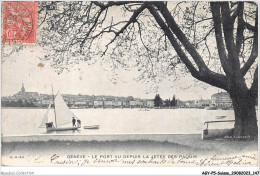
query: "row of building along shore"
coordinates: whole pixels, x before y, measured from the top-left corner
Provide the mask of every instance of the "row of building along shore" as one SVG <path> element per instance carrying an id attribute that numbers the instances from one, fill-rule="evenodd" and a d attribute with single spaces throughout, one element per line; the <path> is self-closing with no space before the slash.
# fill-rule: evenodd
<path id="1" fill-rule="evenodd" d="M 77 95 L 65 94 L 61 94 L 64 100 L 70 108 L 120 108 L 136 108 L 134 107 L 141 108 L 154 108 L 155 104 L 154 103 L 154 99 L 147 99 L 135 98 L 131 96 L 125 97 L 108 96 L 104 95 L 97 96 L 93 95 L 83 95 L 79 94 Z M 1 101 L 2 107 L 39 107 L 46 108 L 50 102 L 52 103 L 53 96 L 46 94 L 40 94 L 37 92 L 26 92 L 23 84 L 21 90 L 17 93 L 11 96 L 6 97 L 2 97 Z M 226 107 L 232 107 L 232 102 L 230 98 L 228 93 L 224 92 L 220 92 L 212 95 L 210 99 L 202 99 L 196 100 L 182 101 L 178 99 L 176 101 L 176 107 L 184 108 L 189 107 L 189 108 Z M 161 108 L 165 107 L 165 102 L 164 100 Z"/>

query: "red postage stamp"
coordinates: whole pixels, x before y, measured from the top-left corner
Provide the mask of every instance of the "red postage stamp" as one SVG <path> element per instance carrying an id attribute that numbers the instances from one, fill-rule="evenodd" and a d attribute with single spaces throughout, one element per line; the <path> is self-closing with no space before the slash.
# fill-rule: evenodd
<path id="1" fill-rule="evenodd" d="M 37 18 L 37 2 L 15 1 L 6 1 L 1 5 L 3 5 L 2 24 L 2 42 L 7 43 L 36 43 Z"/>

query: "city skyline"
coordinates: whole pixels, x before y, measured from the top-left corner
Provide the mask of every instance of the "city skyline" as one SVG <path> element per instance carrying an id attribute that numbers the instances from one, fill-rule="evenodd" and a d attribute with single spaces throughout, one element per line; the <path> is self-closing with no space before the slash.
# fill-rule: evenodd
<path id="1" fill-rule="evenodd" d="M 144 98 L 131 95 L 121 96 L 117 95 L 113 95 L 97 94 L 88 94 L 76 93 L 72 94 L 68 93 L 61 93 L 61 95 L 70 96 L 86 96 L 93 97 L 91 96 L 98 97 L 105 97 L 122 98 L 127 98 L 131 97 L 135 99 L 153 100 L 156 95 L 155 93 L 153 98 Z M 39 94 L 37 96 L 45 95 L 52 96 L 54 94 L 54 96 L 57 92 L 53 92 L 48 93 L 43 93 L 39 92 L 26 89 L 24 88 L 26 87 L 23 82 L 21 86 L 20 84 L 20 89 L 18 88 L 16 92 L 10 95 L 5 96 L 1 95 L 1 97 L 6 97 L 6 98 L 15 96 L 16 95 L 20 93 L 23 88 L 26 93 L 35 93 Z M 187 101 L 203 100 L 207 100 L 211 99 L 212 95 L 220 93 L 223 93 L 223 91 L 219 92 L 217 92 L 213 94 L 210 95 L 210 98 L 205 98 L 201 97 L 197 99 L 191 99 L 183 100 L 179 98 L 178 97 L 176 94 L 173 94 L 171 97 L 167 98 L 162 98 L 162 100 L 166 100 L 171 99 L 174 97 L 179 100 L 183 101 Z M 159 93 L 158 93 L 159 95 L 161 94 Z M 59 90 L 57 91 L 60 92 Z"/>
<path id="2" fill-rule="evenodd" d="M 35 91 L 28 91 L 25 87 L 24 83 L 23 82 L 19 90 L 15 93 L 11 95 L 7 96 L 2 96 L 3 99 L 3 97 L 7 98 L 17 96 L 17 95 L 22 96 L 22 94 L 24 94 L 23 96 L 29 98 L 29 96 L 33 95 L 34 96 L 43 96 L 47 95 L 48 96 L 52 96 L 56 94 L 57 94 L 57 92 L 49 93 L 42 93 Z M 108 97 L 119 98 L 128 98 L 133 99 L 131 98 L 138 99 L 148 100 L 152 100 L 155 98 L 147 98 L 149 99 L 137 97 L 131 95 L 125 96 L 107 95 L 99 95 L 91 94 L 93 95 L 87 94 L 80 94 L 82 93 L 74 94 L 66 94 L 62 93 L 61 95 L 68 96 L 80 96 L 97 97 L 105 97 L 110 98 Z M 166 100 L 171 99 L 174 97 L 175 99 L 176 95 L 174 94 L 173 93 L 172 97 L 164 99 Z M 188 101 L 194 101 L 192 100 L 185 100 Z M 182 100 L 180 99 L 176 98 L 179 100 Z"/>
<path id="3" fill-rule="evenodd" d="M 138 82 L 134 80 L 138 75 L 138 71 L 134 70 L 128 71 L 119 69 L 120 73 L 116 79 L 111 71 L 106 66 L 102 65 L 98 62 L 90 65 L 88 62 L 83 62 L 79 64 L 74 64 L 69 72 L 64 72 L 58 75 L 54 68 L 50 66 L 49 62 L 40 60 L 41 54 L 41 48 L 37 47 L 37 50 L 32 50 L 28 47 L 21 51 L 16 55 L 9 58 L 2 63 L 2 71 L 6 73 L 2 77 L 2 96 L 8 96 L 12 95 L 18 91 L 22 83 L 26 84 L 26 89 L 30 91 L 37 91 L 38 93 L 51 94 L 52 89 L 51 86 L 52 84 L 55 92 L 59 90 L 63 94 L 111 95 L 114 96 L 130 96 L 147 99 L 155 98 L 153 97 L 159 93 L 162 99 L 172 98 L 175 93 L 176 98 L 183 100 L 198 99 L 209 99 L 211 95 L 220 91 L 216 88 L 209 85 L 207 89 L 202 88 L 206 85 L 193 87 L 193 78 L 188 74 L 174 82 L 166 79 L 157 84 L 149 82 Z M 151 87 L 155 87 L 159 87 L 157 91 L 149 91 Z M 114 85 L 115 78 L 117 82 Z M 67 85 L 73 85 L 71 87 Z"/>
<path id="4" fill-rule="evenodd" d="M 227 109 L 232 108 L 232 102 L 228 93 L 226 92 L 221 92 L 211 95 L 211 99 L 188 100 L 184 101 L 179 99 L 175 99 L 175 94 L 172 99 L 163 99 L 159 98 L 157 93 L 154 99 L 144 99 L 136 97 L 130 96 L 124 97 L 107 95 L 85 95 L 79 94 L 75 95 L 69 94 L 61 94 L 67 105 L 72 108 L 96 108 L 100 107 L 107 108 L 113 108 L 117 107 L 126 108 L 137 108 L 145 107 L 152 108 L 156 107 L 170 108 L 176 107 L 181 108 L 198 108 L 215 109 L 220 108 Z M 2 97 L 2 107 L 31 107 L 46 108 L 53 100 L 54 96 L 50 94 L 40 94 L 37 92 L 28 92 L 25 88 L 23 83 L 20 90 L 15 94 L 11 96 L 6 97 Z"/>

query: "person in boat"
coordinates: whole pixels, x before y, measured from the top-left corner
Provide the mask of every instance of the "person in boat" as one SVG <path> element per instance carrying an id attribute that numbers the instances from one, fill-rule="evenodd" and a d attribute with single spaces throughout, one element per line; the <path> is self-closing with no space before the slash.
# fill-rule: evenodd
<path id="1" fill-rule="evenodd" d="M 76 120 L 73 116 L 72 118 L 72 123 L 73 127 L 76 126 Z"/>
<path id="2" fill-rule="evenodd" d="M 77 122 L 77 126 L 80 127 L 81 127 L 81 120 L 78 119 Z"/>
<path id="3" fill-rule="evenodd" d="M 48 122 L 50 123 L 46 123 L 46 127 L 49 128 L 53 128 L 54 127 L 53 122 Z"/>

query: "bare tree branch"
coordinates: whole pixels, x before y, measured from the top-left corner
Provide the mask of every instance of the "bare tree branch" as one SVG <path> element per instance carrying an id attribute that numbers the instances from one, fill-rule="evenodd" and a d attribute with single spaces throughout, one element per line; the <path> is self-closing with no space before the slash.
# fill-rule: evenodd
<path id="1" fill-rule="evenodd" d="M 98 13 L 98 14 L 92 26 L 89 30 L 87 34 L 86 34 L 84 39 L 82 41 L 80 45 L 82 48 L 83 46 L 90 34 L 93 30 L 95 28 L 100 16 L 105 9 L 101 9 Z"/>
<path id="2" fill-rule="evenodd" d="M 200 72 L 195 68 L 186 55 L 182 50 L 172 33 L 158 13 L 152 6 L 149 6 L 148 8 L 150 12 L 154 17 L 159 25 L 160 25 L 162 29 L 165 33 L 169 39 L 172 45 L 182 61 L 187 67 L 193 76 L 198 79 L 211 85 L 213 85 L 223 89 L 227 89 L 226 84 L 226 76 L 209 71 L 208 71 L 206 75 L 204 72 Z M 210 74 L 210 78 L 209 76 Z"/>
<path id="3" fill-rule="evenodd" d="M 139 8 L 133 12 L 133 14 L 125 25 L 117 32 L 115 32 L 115 35 L 113 39 L 106 45 L 106 49 L 103 54 L 103 55 L 105 54 L 107 50 L 109 45 L 114 42 L 117 37 L 122 33 L 123 33 L 126 28 L 132 23 L 135 23 L 137 20 L 138 15 L 146 8 L 146 5 L 145 4 L 143 5 Z"/>
<path id="4" fill-rule="evenodd" d="M 249 92 L 250 96 L 254 97 L 256 100 L 258 96 L 258 66 L 257 66 L 254 73 L 253 83 L 252 84 Z"/>
<path id="5" fill-rule="evenodd" d="M 156 5 L 163 16 L 166 22 L 170 28 L 177 37 L 181 42 L 192 57 L 199 69 L 199 70 L 204 71 L 208 70 L 208 68 L 203 60 L 195 48 L 189 41 L 183 32 L 179 27 L 175 21 L 167 7 L 166 7 L 164 3 L 158 2 L 154 4 Z"/>
<path id="6" fill-rule="evenodd" d="M 139 4 L 143 4 L 143 2 L 141 1 L 110 1 L 106 3 L 102 3 L 97 1 L 92 1 L 94 4 L 102 9 L 105 8 L 103 9 L 114 6 L 119 6 L 127 4 L 131 4 L 135 3 L 141 5 Z"/>
<path id="7" fill-rule="evenodd" d="M 240 2 L 239 1 L 237 10 L 238 12 L 238 24 L 236 36 L 236 43 L 237 53 L 239 54 L 241 47 L 244 37 L 244 33 L 243 35 L 244 30 L 243 15 L 244 6 L 244 2 Z"/>
<path id="8" fill-rule="evenodd" d="M 184 2 L 169 4 L 162 2 L 111 1 L 107 2 L 97 1 L 92 2 L 68 2 L 70 3 L 58 2 L 51 5 L 58 10 L 48 10 L 48 13 L 42 13 L 49 8 L 50 3 L 43 3 L 40 9 L 41 16 L 40 21 L 47 21 L 47 27 L 43 26 L 45 33 L 50 29 L 50 35 L 45 35 L 43 45 L 50 47 L 54 47 L 51 57 L 55 57 L 56 66 L 70 62 L 82 60 L 106 53 L 111 45 L 111 62 L 124 64 L 124 58 L 117 57 L 126 54 L 123 52 L 135 45 L 135 50 L 128 59 L 133 56 L 137 55 L 142 57 L 142 66 L 146 67 L 148 62 L 154 64 L 155 74 L 159 73 L 156 67 L 155 58 L 158 63 L 164 62 L 170 65 L 170 61 L 172 57 L 168 44 L 172 45 L 180 59 L 195 78 L 214 86 L 227 90 L 231 83 L 231 76 L 244 76 L 255 62 L 257 55 L 257 25 L 251 26 L 252 22 L 255 18 L 255 6 L 251 4 L 250 8 L 244 8 L 242 2 L 211 2 L 211 11 L 206 3 L 201 2 L 198 6 L 197 2 L 188 3 Z M 113 17 L 109 20 L 109 7 L 118 8 L 125 16 L 122 18 L 117 18 L 115 24 Z M 216 45 L 217 49 L 206 40 L 214 36 L 212 30 L 215 30 Z M 243 62 L 243 58 L 249 58 L 245 63 L 242 68 L 237 70 L 238 65 Z M 93 46 L 98 46 L 106 40 L 108 44 L 101 47 L 93 48 Z M 161 41 L 161 36 L 165 36 L 170 40 Z M 249 40 L 252 36 L 252 29 L 254 33 L 254 40 Z M 163 35 L 158 35 L 157 31 L 162 30 Z M 197 31 L 199 28 L 205 30 L 201 33 Z M 201 9 L 204 13 L 196 11 L 196 8 Z M 145 10 L 149 6 L 150 15 Z M 236 20 L 240 21 L 236 27 Z M 203 55 L 204 51 L 210 54 Z M 149 63 L 149 71 L 151 71 L 151 66 Z M 215 55 L 219 54 L 219 60 Z M 190 9 L 186 7 L 189 3 Z M 154 38 L 150 35 L 154 33 Z M 223 75 L 223 69 L 226 75 Z M 176 12 L 180 12 L 177 16 Z M 135 35 L 132 30 L 134 28 Z M 205 44 L 201 43 L 205 40 Z M 128 16 L 127 19 L 122 19 Z M 50 43 L 48 46 L 48 39 Z"/>
<path id="9" fill-rule="evenodd" d="M 227 57 L 227 55 L 225 49 L 222 33 L 221 21 L 220 16 L 220 5 L 218 3 L 212 2 L 210 3 L 213 17 L 215 31 L 215 35 L 217 46 L 219 56 L 221 64 L 225 73 L 228 75 L 232 74 L 231 73 L 230 67 L 230 63 Z"/>
<path id="10" fill-rule="evenodd" d="M 209 20 L 210 20 L 214 19 L 211 17 L 210 18 L 206 18 L 193 22 L 196 24 Z"/>
<path id="11" fill-rule="evenodd" d="M 241 67 L 241 72 L 242 76 L 244 76 L 253 64 L 255 61 L 258 55 L 258 31 L 259 30 L 255 30 L 254 34 L 254 38 L 253 45 L 250 57 L 249 58 L 242 68 Z M 257 13 L 255 21 L 255 27 L 258 29 L 258 10 Z"/>
<path id="12" fill-rule="evenodd" d="M 214 27 L 212 27 L 209 31 L 200 41 L 196 42 L 196 45 L 199 44 L 207 39 L 207 38 L 211 33 L 214 29 Z"/>
<path id="13" fill-rule="evenodd" d="M 231 20 L 230 15 L 230 11 L 228 2 L 219 2 L 221 7 L 222 20 L 224 36 L 226 46 L 228 53 L 228 58 L 232 63 L 231 65 L 232 69 L 232 73 L 234 76 L 238 76 L 239 71 L 240 67 L 239 59 L 237 51 L 235 46 L 233 33 L 234 27 L 234 25 Z"/>
<path id="14" fill-rule="evenodd" d="M 244 21 L 244 24 L 247 29 L 254 32 L 255 31 L 258 29 L 254 26 L 253 26 L 250 24 Z"/>
<path id="15" fill-rule="evenodd" d="M 180 57 L 180 58 L 190 71 L 192 75 L 198 75 L 199 72 L 196 69 L 190 61 L 177 42 L 175 38 L 168 27 L 167 26 L 164 22 L 163 20 L 158 13 L 154 8 L 155 7 L 149 6 L 148 8 L 150 12 L 154 17 L 159 25 L 165 33 L 169 39 L 172 45 L 177 53 Z"/>

